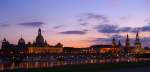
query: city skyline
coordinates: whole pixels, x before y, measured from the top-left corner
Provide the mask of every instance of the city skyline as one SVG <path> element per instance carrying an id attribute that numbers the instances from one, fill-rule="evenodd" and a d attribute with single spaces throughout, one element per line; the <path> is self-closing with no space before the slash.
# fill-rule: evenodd
<path id="1" fill-rule="evenodd" d="M 129 45 L 129 47 L 133 47 L 137 48 L 137 46 L 138 44 L 140 49 L 142 45 L 141 42 L 139 35 L 139 33 L 137 30 L 136 35 L 136 36 L 133 43 L 132 41 L 133 41 L 132 37 L 131 39 L 127 33 L 126 37 L 127 38 L 123 41 L 120 40 L 122 39 L 116 40 L 116 37 L 113 37 L 111 41 L 111 44 L 103 44 L 99 43 L 98 45 L 104 45 L 108 46 L 106 45 L 110 46 L 108 45 L 113 46 L 113 45 L 125 47 Z M 17 45 L 23 42 L 23 44 L 27 45 L 31 45 L 30 44 L 34 46 L 43 46 L 41 47 L 48 46 L 57 46 L 58 45 L 62 47 L 64 45 L 60 42 L 58 42 L 58 43 L 54 45 L 48 44 L 46 39 L 43 37 L 41 28 L 39 28 L 37 34 L 36 38 L 31 42 L 30 41 L 28 42 L 27 43 L 25 39 L 24 41 L 24 37 L 23 39 L 22 34 L 17 43 L 18 44 L 13 44 L 15 45 Z M 12 43 L 9 42 L 9 39 L 8 41 L 5 37 L 2 42 L 7 42 L 13 45 Z M 94 45 L 92 45 L 90 46 L 86 46 L 85 49 L 87 47 L 88 48 L 92 46 Z M 78 47 L 73 47 L 76 48 L 80 48 Z M 145 46 L 142 47 L 144 48 L 147 46 L 143 47 Z M 118 41 L 118 45 L 117 43 Z M 122 44 L 123 43 L 125 44 Z"/>
<path id="2" fill-rule="evenodd" d="M 42 28 L 42 32 L 44 37 L 47 41 L 49 44 L 53 45 L 59 42 L 60 42 L 65 45 L 63 46 L 83 47 L 87 47 L 94 44 L 111 44 L 111 41 L 114 36 L 118 39 L 116 40 L 121 40 L 121 41 L 123 45 L 127 34 L 129 34 L 130 39 L 131 37 L 131 42 L 134 43 L 136 33 L 139 29 L 140 37 L 140 38 L 142 42 L 142 46 L 149 46 L 150 44 L 149 39 L 150 41 L 150 23 L 149 25 L 150 20 L 150 16 L 149 12 L 150 12 L 149 4 L 150 2 L 147 0 L 93 0 L 82 0 L 70 1 L 66 0 L 58 1 L 50 0 L 52 1 L 46 0 L 45 1 L 39 0 L 36 1 L 32 0 L 26 0 L 22 1 L 16 0 L 11 1 L 7 0 L 1 0 L 0 3 L 0 10 L 1 8 L 0 17 L 0 33 L 1 31 L 0 37 L 1 41 L 5 37 L 12 43 L 16 44 L 18 40 L 21 36 L 28 42 L 28 41 L 33 42 L 37 34 L 37 32 L 38 28 Z"/>

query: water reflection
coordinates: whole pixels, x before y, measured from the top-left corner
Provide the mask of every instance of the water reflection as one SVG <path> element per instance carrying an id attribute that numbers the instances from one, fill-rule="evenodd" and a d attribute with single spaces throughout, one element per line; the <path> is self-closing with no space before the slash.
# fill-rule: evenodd
<path id="1" fill-rule="evenodd" d="M 126 62 L 135 62 L 146 61 L 150 61 L 150 58 L 120 58 L 112 59 L 114 58 L 111 58 L 107 59 L 89 59 L 75 60 L 51 60 L 47 59 L 47 62 L 45 58 L 44 61 L 40 60 L 42 61 L 37 60 L 39 61 L 30 61 L 28 60 L 24 61 L 26 60 L 19 62 L 2 62 L 1 60 L 0 65 L 0 69 L 1 71 L 6 70 L 20 69 L 24 68 L 22 69 L 37 68 L 45 68 L 49 67 L 62 66 L 68 65 L 81 64 L 100 64 L 111 63 Z"/>

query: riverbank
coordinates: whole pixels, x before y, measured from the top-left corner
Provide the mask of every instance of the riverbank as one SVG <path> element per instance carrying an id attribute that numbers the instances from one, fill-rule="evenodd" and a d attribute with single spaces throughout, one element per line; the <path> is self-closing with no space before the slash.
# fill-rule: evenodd
<path id="1" fill-rule="evenodd" d="M 17 69 L 12 71 L 30 72 L 117 72 L 115 71 L 120 72 L 124 71 L 128 70 L 127 71 L 131 69 L 132 71 L 135 70 L 139 69 L 140 68 L 144 68 L 142 69 L 146 68 L 148 70 L 148 69 L 150 66 L 150 62 L 131 62 L 133 63 L 127 62 L 123 62 L 125 63 L 115 63 L 99 64 L 92 64 L 76 65 L 70 65 L 57 67 L 47 68 L 39 68 L 23 69 Z M 145 72 L 149 72 L 150 71 L 143 71 Z"/>

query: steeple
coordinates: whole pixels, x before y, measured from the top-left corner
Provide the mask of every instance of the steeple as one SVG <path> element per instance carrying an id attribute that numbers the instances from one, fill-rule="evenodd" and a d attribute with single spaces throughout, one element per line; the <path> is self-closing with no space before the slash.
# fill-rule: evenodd
<path id="1" fill-rule="evenodd" d="M 130 40 L 128 34 L 127 35 L 125 45 L 124 51 L 127 53 L 129 53 L 130 47 Z"/>
<path id="2" fill-rule="evenodd" d="M 139 32 L 137 32 L 135 42 L 135 48 L 141 48 L 141 43 L 139 37 Z"/>
<path id="3" fill-rule="evenodd" d="M 129 41 L 129 37 L 127 33 L 127 37 L 126 40 Z"/>
<path id="4" fill-rule="evenodd" d="M 126 42 L 126 47 L 129 47 L 130 45 L 130 40 L 128 35 L 127 33 Z"/>
<path id="5" fill-rule="evenodd" d="M 41 28 L 39 28 L 38 33 L 40 36 L 41 34 Z"/>
<path id="6" fill-rule="evenodd" d="M 139 36 L 139 32 L 137 32 L 136 37 L 136 42 L 140 42 Z"/>
<path id="7" fill-rule="evenodd" d="M 35 46 L 38 47 L 43 47 L 45 43 L 44 40 L 43 36 L 42 35 L 40 27 L 38 30 L 38 34 L 36 38 Z"/>

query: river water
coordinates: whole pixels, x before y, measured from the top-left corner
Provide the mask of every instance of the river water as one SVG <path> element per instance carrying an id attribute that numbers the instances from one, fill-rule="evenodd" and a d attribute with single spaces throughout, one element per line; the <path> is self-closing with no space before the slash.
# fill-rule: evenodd
<path id="1" fill-rule="evenodd" d="M 80 59 L 76 60 L 78 59 L 72 59 L 58 60 L 46 58 L 47 59 L 37 59 L 33 58 L 32 60 L 26 59 L 23 60 L 19 62 L 7 61 L 1 61 L 0 64 L 0 71 L 8 70 L 21 69 L 37 68 L 46 68 L 50 67 L 63 66 L 69 65 L 84 64 L 99 64 L 112 63 L 127 62 L 139 62 L 146 61 L 150 61 L 150 58 L 115 58 L 99 59 L 87 59 L 89 58 Z M 33 60 L 34 59 L 36 60 Z"/>

